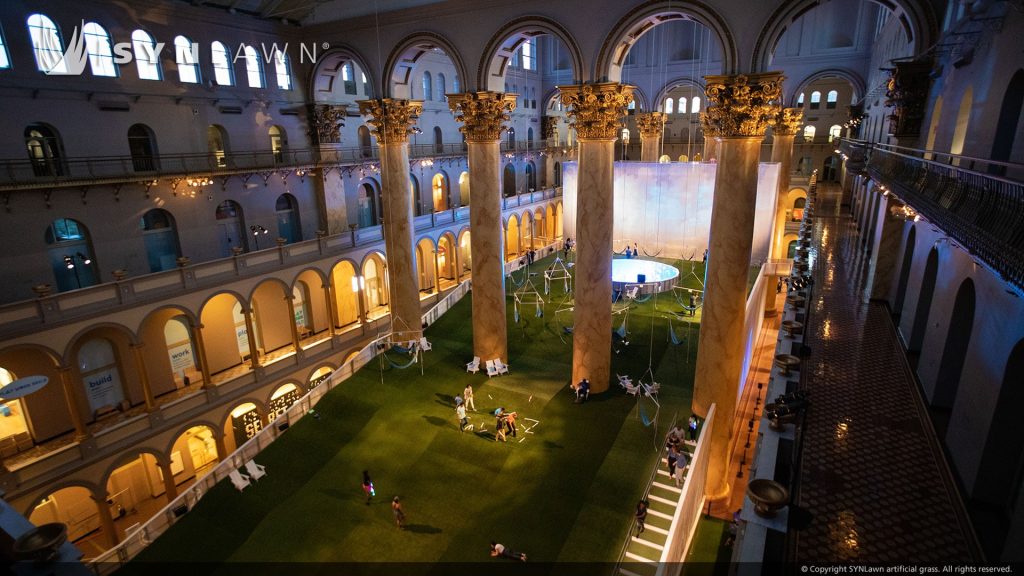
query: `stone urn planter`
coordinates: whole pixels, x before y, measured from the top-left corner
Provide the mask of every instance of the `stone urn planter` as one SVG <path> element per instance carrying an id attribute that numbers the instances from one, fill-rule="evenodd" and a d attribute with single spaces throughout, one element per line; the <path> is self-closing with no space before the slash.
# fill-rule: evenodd
<path id="1" fill-rule="evenodd" d="M 777 512 L 788 504 L 789 496 L 788 490 L 781 484 L 771 479 L 754 479 L 747 485 L 747 495 L 755 506 L 755 513 L 759 516 L 766 518 L 772 518 L 776 516 Z"/>
<path id="2" fill-rule="evenodd" d="M 62 523 L 47 523 L 34 528 L 23 534 L 14 542 L 12 549 L 16 559 L 44 563 L 53 561 L 58 556 L 58 550 L 67 541 L 67 526 Z"/>
<path id="3" fill-rule="evenodd" d="M 781 322 L 781 329 L 785 332 L 787 336 L 792 337 L 796 335 L 802 334 L 804 327 L 802 323 L 794 320 L 785 320 Z"/>

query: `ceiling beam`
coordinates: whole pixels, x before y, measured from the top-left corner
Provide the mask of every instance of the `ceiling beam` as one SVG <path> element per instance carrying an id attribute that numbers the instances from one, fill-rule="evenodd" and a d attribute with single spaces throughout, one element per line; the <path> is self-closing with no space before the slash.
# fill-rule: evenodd
<path id="1" fill-rule="evenodd" d="M 260 10 L 260 17 L 265 18 L 270 17 L 273 13 L 275 9 L 279 7 L 283 0 L 269 0 L 264 3 Z"/>

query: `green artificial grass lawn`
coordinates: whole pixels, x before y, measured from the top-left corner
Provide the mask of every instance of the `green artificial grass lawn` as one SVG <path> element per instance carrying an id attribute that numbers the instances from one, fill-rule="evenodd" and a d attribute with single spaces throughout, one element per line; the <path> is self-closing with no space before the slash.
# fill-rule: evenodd
<path id="1" fill-rule="evenodd" d="M 674 416 L 684 422 L 689 415 L 699 325 L 673 319 L 681 345 L 669 344 L 667 312 L 682 309 L 670 294 L 662 294 L 628 311 L 629 344 L 614 355 L 610 390 L 578 406 L 569 389 L 572 343 L 561 327 L 571 323 L 571 312 L 554 313 L 568 305 L 560 282 L 554 282 L 540 318 L 531 303 L 522 309 L 519 324 L 512 317 L 514 284 L 508 283 L 509 375 L 488 379 L 483 368 L 477 375 L 465 373 L 464 364 L 472 358 L 470 294 L 425 333 L 433 346 L 421 365 L 399 370 L 376 360 L 326 395 L 316 406 L 320 418 L 305 417 L 257 457 L 268 475 L 240 493 L 227 480 L 214 487 L 191 512 L 136 558 L 137 563 L 172 561 L 209 562 L 188 571 L 200 573 L 221 562 L 444 562 L 489 561 L 489 543 L 494 539 L 529 555 L 530 562 L 616 562 L 632 520 L 633 508 L 647 485 L 659 445 Z M 626 374 L 640 380 L 651 357 L 656 382 L 661 382 L 660 411 L 645 397 L 642 415 L 659 417 L 651 426 L 644 426 L 636 398 L 623 393 L 613 373 Z M 469 383 L 473 384 L 478 413 L 468 413 L 475 431 L 460 433 L 451 398 Z M 519 412 L 519 437 L 495 443 L 493 409 Z M 407 518 L 405 530 L 396 529 L 390 508 L 391 497 L 400 495 Z M 366 506 L 361 484 L 361 470 L 371 472 L 378 495 Z M 681 284 L 699 287 L 700 263 L 692 276 L 689 263 L 682 266 Z M 542 273 L 550 258 L 538 261 L 531 269 Z M 408 357 L 389 352 L 387 356 L 403 364 Z M 542 292 L 543 274 L 531 277 Z M 617 329 L 624 316 L 612 317 Z"/>
<path id="2" fill-rule="evenodd" d="M 687 565 L 684 572 L 687 576 L 726 576 L 729 571 L 729 565 L 732 547 L 724 545 L 729 537 L 729 522 L 717 518 L 702 516 L 698 522 L 698 526 L 686 558 Z"/>

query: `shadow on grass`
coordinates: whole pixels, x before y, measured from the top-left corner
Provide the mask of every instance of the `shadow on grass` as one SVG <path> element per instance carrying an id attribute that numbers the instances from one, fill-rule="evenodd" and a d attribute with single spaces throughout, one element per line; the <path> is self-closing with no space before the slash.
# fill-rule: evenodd
<path id="1" fill-rule="evenodd" d="M 404 530 L 408 532 L 423 534 L 437 534 L 443 532 L 443 530 L 439 528 L 433 526 L 421 524 L 409 524 L 404 527 Z"/>
<path id="2" fill-rule="evenodd" d="M 443 427 L 448 423 L 445 419 L 436 416 L 424 415 L 423 418 L 428 422 L 436 426 Z"/>

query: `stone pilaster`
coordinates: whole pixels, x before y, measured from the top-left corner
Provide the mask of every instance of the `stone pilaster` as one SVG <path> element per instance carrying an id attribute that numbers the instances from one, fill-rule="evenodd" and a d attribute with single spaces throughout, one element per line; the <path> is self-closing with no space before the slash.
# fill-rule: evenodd
<path id="1" fill-rule="evenodd" d="M 392 330 L 396 341 L 418 340 L 422 335 L 422 312 L 420 304 L 414 241 L 413 207 L 410 195 L 408 136 L 416 119 L 423 109 L 422 101 L 390 99 L 358 101 L 360 113 L 369 117 L 368 122 L 380 146 L 385 248 L 387 259 L 386 263 L 390 295 L 390 306 Z"/>
<path id="2" fill-rule="evenodd" d="M 484 361 L 498 358 L 508 363 L 507 339 L 506 300 L 504 286 L 504 261 L 502 252 L 503 238 L 501 220 L 501 176 L 500 137 L 516 105 L 516 95 L 491 92 L 449 94 L 448 103 L 457 120 L 463 124 L 460 128 L 467 142 L 470 185 L 473 200 L 470 215 L 470 236 L 472 260 L 473 295 L 472 299 L 473 353 Z"/>
<path id="3" fill-rule="evenodd" d="M 868 285 L 871 287 L 868 295 L 870 299 L 884 299 L 888 298 L 898 260 L 902 255 L 899 249 L 902 240 L 904 225 L 906 220 L 897 214 L 913 214 L 913 210 L 907 210 L 904 204 L 891 195 L 882 199 L 882 206 L 877 218 L 881 219 L 880 229 L 872 240 L 874 244 L 869 265 Z"/>
<path id="4" fill-rule="evenodd" d="M 586 378 L 591 382 L 591 393 L 605 392 L 609 386 L 610 376 L 612 323 L 611 316 L 611 260 L 614 218 L 613 207 L 613 176 L 614 142 L 619 135 L 626 106 L 632 101 L 634 87 L 612 82 L 559 87 L 561 103 L 566 107 L 579 141 L 579 171 L 577 197 L 575 292 L 572 383 Z"/>
<path id="5" fill-rule="evenodd" d="M 743 360 L 743 329 L 756 201 L 759 148 L 767 128 L 778 114 L 782 77 L 778 72 L 753 75 L 723 76 L 706 76 L 706 89 L 709 105 L 700 117 L 705 134 L 717 143 L 718 159 L 711 222 L 705 294 L 697 357 L 693 411 L 704 417 L 712 404 L 716 404 L 719 421 L 712 428 L 709 468 L 705 491 L 710 500 L 726 497 L 731 489 L 728 468 L 734 433 L 733 419 L 735 414 Z"/>
<path id="6" fill-rule="evenodd" d="M 337 162 L 340 157 L 341 143 L 341 130 L 344 126 L 348 107 L 343 105 L 310 104 L 307 109 L 307 121 L 310 140 L 317 144 L 319 157 L 322 162 L 327 163 Z M 318 229 L 327 231 L 331 234 L 339 234 L 347 229 L 348 221 L 343 182 L 340 178 L 329 178 L 325 170 L 319 170 L 310 176 L 315 191 L 319 218 L 317 224 Z"/>
<path id="7" fill-rule="evenodd" d="M 641 162 L 658 162 L 661 155 L 661 147 L 666 115 L 660 112 L 650 112 L 636 115 L 636 124 L 641 137 Z"/>

